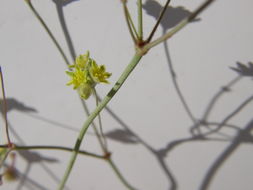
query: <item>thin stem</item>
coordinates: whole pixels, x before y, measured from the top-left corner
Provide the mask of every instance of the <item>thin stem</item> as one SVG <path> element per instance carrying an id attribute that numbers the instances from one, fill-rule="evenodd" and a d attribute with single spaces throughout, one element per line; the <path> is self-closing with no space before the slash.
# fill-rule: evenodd
<path id="1" fill-rule="evenodd" d="M 194 19 L 195 19 L 197 15 L 198 15 L 206 8 L 212 3 L 216 0 L 207 0 L 202 4 L 187 18 L 183 20 L 178 24 L 170 31 L 157 39 L 154 41 L 149 43 L 143 47 L 143 52 L 146 52 L 153 47 L 170 38 L 179 31 L 183 28 L 190 22 Z"/>
<path id="2" fill-rule="evenodd" d="M 118 168 L 117 168 L 115 164 L 112 160 L 111 158 L 107 160 L 109 164 L 115 173 L 124 185 L 130 190 L 134 190 L 136 188 L 134 188 L 128 183 L 120 172 Z"/>
<path id="3" fill-rule="evenodd" d="M 96 125 L 93 121 L 92 124 L 91 122 L 92 128 L 97 138 L 99 144 L 104 154 L 108 153 L 107 152 L 107 151 L 105 147 L 106 146 L 104 146 L 99 133 Z M 80 99 L 82 103 L 82 105 L 87 116 L 87 118 L 90 114 L 87 104 L 80 98 Z"/>
<path id="4" fill-rule="evenodd" d="M 121 75 L 117 82 L 116 82 L 114 86 L 104 98 L 96 108 L 90 115 L 85 122 L 79 134 L 75 144 L 74 150 L 73 152 L 66 170 L 61 182 L 58 188 L 58 190 L 62 190 L 63 189 L 73 167 L 82 141 L 87 130 L 89 126 L 96 117 L 101 111 L 109 102 L 117 92 L 123 84 L 129 75 L 131 73 L 142 57 L 143 55 L 138 52 L 134 56 L 129 64 Z"/>
<path id="5" fill-rule="evenodd" d="M 25 1 L 31 10 L 39 21 L 40 23 L 46 31 L 57 48 L 61 55 L 67 65 L 70 65 L 70 63 L 67 58 L 67 57 L 64 52 L 60 45 L 59 44 L 49 28 L 33 6 L 30 0 L 25 0 Z"/>
<path id="6" fill-rule="evenodd" d="M 25 0 L 26 4 L 27 3 L 34 14 L 46 31 L 55 45 L 62 56 L 64 60 L 67 65 L 70 65 L 70 63 L 67 58 L 63 50 L 59 44 L 49 28 L 33 6 L 30 0 Z M 96 135 L 99 140 L 99 135 L 97 130 L 95 124 L 93 124 L 93 128 Z M 86 108 L 84 108 L 86 112 L 87 114 L 88 115 L 89 115 L 88 110 L 87 108 L 87 112 L 86 109 Z M 99 142 L 101 147 L 103 150 L 104 151 L 103 145 Z"/>
<path id="7" fill-rule="evenodd" d="M 104 154 L 108 153 L 107 152 L 107 149 L 99 132 L 97 128 L 97 127 L 93 121 L 92 126 L 92 127 L 97 138 L 100 146 Z"/>
<path id="8" fill-rule="evenodd" d="M 4 163 L 7 158 L 9 154 L 12 150 L 13 149 L 8 149 L 6 153 L 5 152 L 4 156 L 2 160 L 0 160 L 0 168 L 2 168 L 4 164 Z M 6 148 L 8 148 L 8 145 L 6 145 Z"/>
<path id="9" fill-rule="evenodd" d="M 131 17 L 131 14 L 130 14 L 128 9 L 126 5 L 126 7 L 127 15 L 131 26 L 136 37 L 137 35 L 138 37 L 138 34 L 135 26 Z"/>
<path id="10" fill-rule="evenodd" d="M 26 0 L 24 1 L 28 4 L 32 11 L 35 15 L 46 31 L 56 46 L 58 50 L 62 56 L 64 60 L 67 65 L 71 65 L 67 58 L 64 52 L 55 38 L 49 28 L 44 21 L 40 16 L 31 3 L 30 0 Z M 124 5 L 124 11 L 128 27 L 131 35 L 135 45 L 136 43 L 136 38 L 133 33 L 134 30 L 136 37 L 137 33 L 127 7 L 125 3 L 123 3 Z M 48 146 L 17 146 L 16 145 L 15 150 L 36 149 L 51 149 L 69 151 L 74 151 L 71 149 L 66 147 Z M 123 183 L 127 187 L 130 189 L 133 189 L 127 182 L 120 173 L 118 169 L 117 169 L 115 165 L 109 157 L 109 164 L 110 164 L 117 175 Z M 100 145 L 105 153 L 107 153 L 106 144 L 106 142 L 104 136 L 105 148 L 103 145 L 100 140 L 98 132 L 94 123 L 91 124 L 93 124 L 93 128 L 98 139 L 99 139 Z M 79 151 L 75 151 L 75 153 L 82 154 L 102 159 L 104 159 L 104 156 L 101 156 L 83 151 L 77 150 Z M 100 126 L 101 134 L 103 135 L 102 129 L 102 125 L 101 125 Z M 100 115 L 99 116 L 99 123 L 101 124 L 101 120 Z M 88 113 L 88 108 L 84 110 Z M 87 108 L 86 104 L 84 107 L 86 106 L 86 108 Z M 133 27 L 133 32 L 132 30 Z"/>
<path id="11" fill-rule="evenodd" d="M 5 129 L 7 138 L 8 146 L 11 147 L 11 142 L 9 134 L 8 125 L 7 110 L 7 106 L 5 93 L 4 82 L 2 71 L 1 66 L 0 67 L 0 75 L 1 85 L 3 100 L 3 112 L 5 124 Z"/>
<path id="12" fill-rule="evenodd" d="M 136 39 L 137 33 L 133 23 L 127 7 L 125 2 L 123 2 L 123 7 L 125 18 L 129 32 L 134 43 L 135 45 L 136 43 Z"/>
<path id="13" fill-rule="evenodd" d="M 104 150 L 105 150 L 104 153 L 107 154 L 108 152 L 108 148 L 106 138 L 103 131 L 102 122 L 101 115 L 99 112 L 98 117 L 99 124 L 100 136 L 102 137 Z M 99 99 L 95 88 L 94 87 L 94 91 L 96 102 L 96 106 L 100 105 L 99 104 Z"/>
<path id="14" fill-rule="evenodd" d="M 143 40 L 143 23 L 142 8 L 142 0 L 138 0 L 138 40 L 141 41 Z"/>
<path id="15" fill-rule="evenodd" d="M 157 29 L 164 15 L 171 0 L 167 0 L 167 1 L 162 10 L 157 21 L 150 34 L 146 41 L 148 43 L 152 40 L 153 36 Z"/>
<path id="16" fill-rule="evenodd" d="M 74 150 L 71 148 L 59 146 L 47 146 L 42 145 L 36 146 L 37 145 L 31 146 L 22 146 L 16 145 L 11 149 L 10 149 L 11 151 L 16 150 L 16 151 L 23 150 L 39 149 L 42 150 L 59 150 L 64 151 L 71 152 Z M 78 150 L 78 154 L 94 157 L 94 158 L 105 159 L 104 156 L 99 155 L 85 151 Z M 0 148 L 8 148 L 8 145 L 0 145 Z"/>

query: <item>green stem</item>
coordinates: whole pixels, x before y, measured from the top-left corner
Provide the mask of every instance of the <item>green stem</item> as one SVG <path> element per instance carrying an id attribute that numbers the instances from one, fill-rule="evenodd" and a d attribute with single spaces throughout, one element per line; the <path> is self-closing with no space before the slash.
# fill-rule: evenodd
<path id="1" fill-rule="evenodd" d="M 74 150 L 71 148 L 59 146 L 46 146 L 42 145 L 36 146 L 23 146 L 15 145 L 10 149 L 11 151 L 16 150 L 16 151 L 23 150 L 39 149 L 44 150 L 42 149 L 49 150 L 59 150 L 64 151 L 71 152 Z M 85 151 L 78 150 L 78 154 L 94 157 L 94 158 L 105 159 L 104 156 L 99 155 Z M 8 145 L 0 145 L 0 148 L 8 148 Z"/>
<path id="2" fill-rule="evenodd" d="M 136 44 L 136 38 L 138 35 L 138 34 L 135 27 L 130 14 L 127 7 L 126 3 L 123 3 L 123 5 L 124 13 L 127 24 L 129 31 L 130 34 L 133 40 L 134 44 Z"/>
<path id="3" fill-rule="evenodd" d="M 142 10 L 142 0 L 138 0 L 138 39 L 141 43 L 143 39 L 143 25 Z"/>
<path id="4" fill-rule="evenodd" d="M 108 154 L 108 150 L 106 138 L 104 134 L 102 125 L 102 121 L 100 113 L 99 112 L 98 117 L 99 127 L 100 133 L 99 137 L 101 137 L 101 139 L 103 142 L 103 146 L 102 146 L 104 149 L 104 153 L 107 154 Z M 94 91 L 96 102 L 96 106 L 100 105 L 99 104 L 99 99 L 95 88 L 94 87 Z"/>
<path id="5" fill-rule="evenodd" d="M 28 5 L 29 7 L 32 11 L 40 23 L 46 31 L 57 48 L 59 52 L 62 56 L 64 60 L 67 65 L 70 65 L 70 63 L 67 58 L 63 50 L 59 44 L 49 28 L 42 18 L 38 13 L 34 7 L 33 6 L 30 0 L 25 0 L 25 1 Z M 97 128 L 96 130 L 96 126 L 97 125 L 93 124 L 93 128 L 96 135 L 99 140 L 98 132 Z M 89 112 L 87 107 L 84 102 L 83 105 L 87 115 L 89 115 Z M 104 150 L 105 150 L 103 146 L 100 141 L 99 141 L 100 145 L 104 152 Z"/>
<path id="6" fill-rule="evenodd" d="M 99 133 L 96 125 L 95 122 L 93 122 L 92 123 L 91 122 L 92 128 L 94 132 L 100 146 L 104 154 L 108 153 L 107 152 L 106 147 L 104 146 Z M 84 101 L 84 100 L 80 98 L 83 107 L 87 117 L 91 114 L 90 113 L 87 105 Z"/>
<path id="7" fill-rule="evenodd" d="M 109 164 L 115 173 L 124 185 L 130 190 L 134 190 L 135 188 L 132 187 L 125 179 L 122 175 L 119 170 L 114 163 L 110 157 L 108 160 L 107 160 Z"/>
<path id="8" fill-rule="evenodd" d="M 133 30 L 135 35 L 138 36 L 138 34 L 135 26 L 131 17 L 131 14 L 130 14 L 128 9 L 126 5 L 125 8 L 126 6 L 126 11 L 128 19 L 130 23 L 131 27 Z"/>
<path id="9" fill-rule="evenodd" d="M 12 150 L 13 149 L 8 149 L 5 153 L 3 157 L 0 161 L 0 170 L 2 168 L 5 162 L 5 161 L 7 158 L 9 154 Z M 8 146 L 5 147 L 8 148 Z"/>
<path id="10" fill-rule="evenodd" d="M 138 63 L 142 57 L 143 55 L 139 53 L 136 53 L 129 64 L 124 71 L 114 86 L 104 98 L 96 108 L 90 115 L 85 122 L 82 128 L 76 141 L 74 149 L 67 168 L 60 184 L 58 188 L 58 190 L 62 190 L 63 189 L 72 169 L 74 164 L 84 136 L 89 126 L 96 117 L 101 111 L 109 102 L 117 92 Z"/>
<path id="11" fill-rule="evenodd" d="M 164 15 L 171 0 L 167 0 L 167 1 L 163 8 L 162 12 L 161 12 L 159 17 L 149 36 L 147 40 L 146 41 L 148 44 L 152 39 L 154 34 L 157 29 L 157 28 L 159 25 Z"/>
<path id="12" fill-rule="evenodd" d="M 198 15 L 212 3 L 216 0 L 207 0 L 202 4 L 187 18 L 183 20 L 178 24 L 170 31 L 164 35 L 160 37 L 154 41 L 149 43 L 143 47 L 143 52 L 146 52 L 153 47 L 170 38 L 176 33 L 186 26 L 187 24 L 197 17 L 197 15 Z"/>
<path id="13" fill-rule="evenodd" d="M 93 121 L 92 126 L 92 127 L 96 136 L 100 146 L 104 154 L 106 154 L 108 152 L 106 147 L 103 141 L 98 129 L 97 128 L 97 127 Z"/>
<path id="14" fill-rule="evenodd" d="M 46 24 L 42 18 L 33 6 L 30 0 L 25 0 L 25 1 L 31 10 L 39 21 L 40 23 L 44 28 L 57 48 L 61 55 L 67 65 L 70 65 L 70 63 L 67 58 L 63 50 L 52 33 L 49 28 Z"/>

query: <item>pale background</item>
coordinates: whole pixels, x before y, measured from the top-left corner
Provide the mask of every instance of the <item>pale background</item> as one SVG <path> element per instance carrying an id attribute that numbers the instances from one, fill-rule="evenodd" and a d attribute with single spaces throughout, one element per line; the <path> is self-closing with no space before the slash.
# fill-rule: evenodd
<path id="1" fill-rule="evenodd" d="M 219 132 L 206 136 L 206 140 L 194 137 L 190 130 L 195 126 L 186 113 L 176 93 L 169 70 L 168 63 L 173 64 L 179 86 L 193 114 L 197 119 L 201 119 L 217 93 L 221 92 L 206 121 L 220 123 L 238 108 L 253 92 L 252 77 L 245 77 L 232 86 L 228 92 L 220 90 L 239 75 L 229 67 L 236 67 L 237 60 L 245 64 L 253 60 L 253 49 L 252 0 L 218 0 L 200 16 L 198 21 L 193 22 L 177 34 L 166 44 L 162 44 L 151 50 L 142 60 L 119 92 L 109 104 L 109 109 L 102 112 L 104 130 L 108 137 L 109 148 L 113 152 L 112 157 L 127 180 L 136 188 L 142 190 L 196 190 L 200 189 L 221 190 L 252 190 L 253 182 L 253 131 L 253 102 L 250 102 L 226 122 L 241 129 L 223 126 Z M 0 64 L 4 73 L 5 88 L 9 102 L 8 116 L 11 129 L 11 138 L 16 143 L 28 145 L 59 145 L 72 147 L 85 118 L 79 98 L 73 90 L 65 85 L 69 78 L 64 74 L 67 68 L 62 58 L 53 44 L 26 4 L 21 0 L 1 0 L 0 9 Z M 134 54 L 134 49 L 124 19 L 120 0 L 77 0 L 63 6 L 51 0 L 32 0 L 33 4 L 49 26 L 71 61 L 69 46 L 73 44 L 76 55 L 85 53 L 88 49 L 99 64 L 106 64 L 108 71 L 113 72 L 110 85 L 101 85 L 96 88 L 101 96 L 106 95 Z M 69 153 L 58 151 L 30 151 L 18 154 L 16 164 L 20 177 L 18 181 L 10 183 L 6 182 L 0 188 L 6 190 L 54 190 L 62 177 L 70 157 Z M 103 161 L 83 156 L 79 156 L 67 184 L 68 190 L 121 190 L 125 189 L 109 166 Z M 156 36 L 160 35 L 195 8 L 203 1 L 197 0 L 179 0 L 171 2 L 173 7 L 167 18 L 159 28 Z M 145 6 L 144 17 L 145 33 L 146 37 L 155 22 L 155 18 L 146 13 L 154 14 L 160 6 L 149 1 Z M 90 128 L 81 149 L 100 153 L 100 149 L 92 130 Z M 136 14 L 136 1 L 130 0 L 129 7 L 134 17 Z M 5 143 L 4 124 L 1 118 L 1 143 Z M 213 125 L 208 128 L 202 125 L 201 130 L 203 134 L 214 129 Z M 94 98 L 87 100 L 90 109 L 94 109 Z M 68 33 L 71 37 L 67 43 L 65 37 Z M 204 187 L 210 182 L 209 188 Z"/>

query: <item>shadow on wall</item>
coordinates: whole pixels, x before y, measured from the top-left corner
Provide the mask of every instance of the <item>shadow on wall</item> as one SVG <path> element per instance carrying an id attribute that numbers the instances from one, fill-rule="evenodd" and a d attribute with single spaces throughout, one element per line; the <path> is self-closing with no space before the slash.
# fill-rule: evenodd
<path id="1" fill-rule="evenodd" d="M 176 7 L 168 6 L 168 7 L 160 23 L 164 31 L 165 31 L 172 28 L 178 24 L 178 23 L 191 14 L 191 12 L 183 7 L 181 6 Z M 143 7 L 147 14 L 153 17 L 157 20 L 163 7 L 163 6 L 156 1 L 152 0 L 147 0 L 143 6 Z M 192 22 L 197 21 L 201 20 L 198 18 L 197 18 Z"/>
<path id="2" fill-rule="evenodd" d="M 180 145 L 187 143 L 202 141 L 203 142 L 218 141 L 231 142 L 228 146 L 217 158 L 211 166 L 207 171 L 203 181 L 200 184 L 200 190 L 207 190 L 212 180 L 218 171 L 232 153 L 236 151 L 239 146 L 244 143 L 253 143 L 253 136 L 251 135 L 251 131 L 253 128 L 253 122 L 252 118 L 248 125 L 243 128 L 229 123 L 230 120 L 236 116 L 248 105 L 253 101 L 253 96 L 251 96 L 245 100 L 234 110 L 226 117 L 220 122 L 216 122 L 208 121 L 208 117 L 205 112 L 202 118 L 197 121 L 199 122 L 195 124 L 189 129 L 190 136 L 172 141 L 163 147 L 159 149 L 154 149 L 149 143 L 144 141 L 140 136 L 130 129 L 130 127 L 116 115 L 113 112 L 110 108 L 106 108 L 109 113 L 113 116 L 115 120 L 119 122 L 123 129 L 116 129 L 109 132 L 105 135 L 109 138 L 125 144 L 140 144 L 144 146 L 156 159 L 162 170 L 167 177 L 169 185 L 169 190 L 176 190 L 181 185 L 177 183 L 177 180 L 174 176 L 170 168 L 166 159 L 169 153 Z M 221 88 L 221 89 L 211 100 L 206 109 L 210 114 L 212 110 L 214 105 L 224 93 L 226 93 L 229 91 L 223 89 L 229 89 L 236 81 L 232 79 L 233 83 L 230 82 L 227 86 Z M 237 134 L 234 136 L 225 133 L 227 128 L 233 129 Z M 193 129 L 199 132 L 196 135 L 196 132 L 192 133 Z"/>
<path id="3" fill-rule="evenodd" d="M 58 16 L 62 30 L 64 34 L 65 38 L 72 60 L 75 60 L 76 56 L 75 49 L 70 35 L 69 32 L 66 22 L 63 10 L 63 7 L 72 3 L 80 0 L 51 0 L 55 3 Z"/>
<path id="4" fill-rule="evenodd" d="M 17 173 L 18 181 L 17 187 L 14 189 L 19 190 L 20 190 L 24 187 L 41 190 L 45 190 L 49 188 L 43 185 L 45 184 L 40 184 L 40 183 L 30 178 L 29 176 L 30 170 L 31 172 L 32 165 L 36 164 L 42 167 L 54 181 L 55 181 L 57 185 L 60 181 L 60 180 L 51 170 L 46 164 L 46 163 L 50 164 L 58 162 L 58 160 L 57 159 L 44 156 L 34 151 L 26 150 L 20 150 L 17 154 L 25 160 L 27 164 L 23 171 L 19 171 L 15 166 L 15 172 Z M 23 103 L 19 101 L 14 98 L 7 98 L 6 100 L 7 108 L 7 112 L 14 111 L 18 111 L 24 113 L 28 115 L 32 113 L 37 113 L 38 111 L 34 108 Z M 14 138 L 18 141 L 18 145 L 25 145 L 25 144 L 24 140 L 20 137 L 11 124 L 9 120 L 8 122 L 9 126 L 9 130 L 10 130 L 12 135 L 16 137 Z M 42 118 L 38 116 L 40 120 L 47 122 L 48 122 L 48 119 L 44 118 Z M 3 105 L 3 101 L 4 100 L 0 99 L 0 106 L 2 109 Z M 53 124 L 56 124 L 61 125 L 54 121 L 53 120 Z M 3 111 L 1 108 L 1 113 L 3 116 Z M 6 165 L 4 166 L 8 168 L 8 165 L 4 164 Z M 68 188 L 66 187 L 66 189 L 70 189 Z"/>
<path id="5" fill-rule="evenodd" d="M 35 112 L 36 114 L 37 110 L 35 108 L 31 107 L 30 107 L 19 101 L 14 98 L 6 98 L 7 110 L 7 112 L 14 110 L 24 112 Z M 3 103 L 3 99 L 0 99 L 0 104 L 1 110 L 0 110 L 3 115 L 3 109 L 2 111 Z"/>
<path id="6" fill-rule="evenodd" d="M 162 147 L 159 149 L 154 149 L 149 143 L 144 141 L 140 136 L 130 129 L 131 128 L 108 107 L 105 108 L 110 114 L 124 129 L 117 129 L 107 132 L 106 136 L 111 139 L 126 144 L 141 144 L 154 156 L 168 180 L 168 190 L 176 190 L 180 185 L 174 175 L 170 168 L 166 159 L 167 155 L 179 145 L 183 145 L 185 143 L 200 141 L 225 141 L 230 143 L 226 149 L 220 154 L 207 171 L 202 182 L 200 181 L 199 190 L 207 190 L 215 175 L 228 158 L 236 150 L 238 146 L 244 143 L 253 143 L 253 138 L 250 132 L 253 128 L 253 122 L 252 117 L 248 125 L 244 128 L 228 123 L 231 119 L 238 115 L 253 99 L 252 95 L 241 103 L 237 108 L 230 113 L 221 122 L 215 122 L 209 121 L 209 116 L 217 102 L 221 97 L 223 95 L 231 91 L 231 87 L 237 83 L 244 76 L 253 76 L 253 64 L 249 62 L 248 67 L 240 63 L 237 63 L 237 68 L 231 68 L 239 74 L 236 78 L 230 81 L 227 85 L 222 87 L 211 99 L 207 104 L 206 110 L 204 111 L 203 115 L 200 119 L 196 119 L 188 105 L 180 89 L 180 87 L 176 79 L 176 74 L 173 67 L 169 53 L 168 47 L 166 42 L 164 42 L 164 47 L 168 62 L 169 69 L 175 89 L 176 90 L 186 112 L 192 120 L 193 124 L 189 130 L 190 136 L 182 139 L 175 140 Z M 168 7 L 165 15 L 160 24 L 162 26 L 164 33 L 168 30 L 172 28 L 185 18 L 191 14 L 191 12 L 182 7 Z M 143 7 L 146 10 L 147 14 L 152 16 L 156 19 L 158 18 L 162 7 L 158 2 L 151 0 L 147 0 Z M 233 129 L 237 133 L 235 136 L 227 135 L 223 136 L 220 134 L 225 134 L 225 129 L 228 128 Z M 193 21 L 198 21 L 201 19 L 197 19 Z"/>
<path id="7" fill-rule="evenodd" d="M 230 143 L 226 149 L 218 157 L 207 171 L 203 181 L 200 184 L 200 190 L 207 190 L 209 185 L 221 166 L 227 159 L 237 148 L 241 143 L 252 143 L 253 139 L 250 133 L 251 129 L 253 129 L 253 121 L 252 119 L 244 129 L 227 122 L 232 118 L 238 114 L 253 100 L 252 95 L 234 110 L 221 122 L 213 122 L 208 120 L 208 117 L 217 101 L 222 95 L 230 91 L 232 86 L 241 79 L 241 77 L 237 77 L 216 93 L 208 104 L 206 110 L 201 119 L 196 119 L 192 113 L 190 112 L 193 124 L 190 128 L 188 137 L 169 142 L 162 147 L 156 149 L 152 147 L 137 134 L 116 114 L 108 107 L 105 108 L 111 116 L 121 125 L 122 129 L 116 129 L 106 133 L 107 138 L 126 144 L 140 144 L 150 152 L 155 158 L 168 180 L 168 190 L 176 190 L 180 185 L 175 177 L 168 164 L 169 164 L 166 158 L 170 152 L 181 144 L 199 141 L 229 141 Z M 183 7 L 173 7 L 169 6 L 164 17 L 160 23 L 164 32 L 172 28 L 183 19 L 192 13 Z M 75 51 L 65 20 L 63 12 L 63 7 L 78 0 L 52 0 L 56 5 L 58 15 L 72 58 L 75 59 Z M 19 153 L 28 163 L 22 182 L 18 189 L 21 189 L 23 183 L 30 180 L 27 175 L 32 163 L 41 163 L 41 161 L 45 161 L 51 163 L 57 162 L 57 159 L 44 157 L 34 152 L 24 151 Z M 13 98 L 8 98 L 7 101 L 8 107 L 8 111 L 15 110 L 27 113 L 37 113 L 37 110 L 20 102 Z M 157 19 L 159 16 L 162 6 L 157 2 L 153 0 L 147 0 L 143 7 L 147 14 Z M 169 55 L 168 47 L 165 46 L 165 50 L 168 61 L 170 71 L 175 87 L 182 102 L 182 104 L 187 104 L 176 81 L 175 75 Z M 248 67 L 239 63 L 236 68 L 231 68 L 243 76 L 252 76 L 253 64 L 249 63 Z M 218 134 L 225 128 L 231 128 L 238 132 L 236 136 L 213 138 L 214 134 L 220 135 Z M 40 117 L 36 118 L 56 125 L 63 126 L 63 124 Z M 58 182 L 58 178 L 50 171 L 48 173 Z M 190 109 L 186 105 L 184 107 L 188 113 Z M 39 189 L 47 189 L 39 185 L 37 185 Z M 197 19 L 194 21 L 198 21 L 201 19 Z"/>

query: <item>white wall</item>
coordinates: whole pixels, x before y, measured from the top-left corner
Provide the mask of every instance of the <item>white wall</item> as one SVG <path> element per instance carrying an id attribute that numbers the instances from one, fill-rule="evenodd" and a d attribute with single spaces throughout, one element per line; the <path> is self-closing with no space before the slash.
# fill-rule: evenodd
<path id="1" fill-rule="evenodd" d="M 122 88 L 110 103 L 108 107 L 115 115 L 106 110 L 102 112 L 104 131 L 119 139 L 107 138 L 113 159 L 127 180 L 135 187 L 142 190 L 167 189 L 181 190 L 206 189 L 204 184 L 210 184 L 208 190 L 251 190 L 253 170 L 252 131 L 253 101 L 250 102 L 226 122 L 231 126 L 224 126 L 217 132 L 207 135 L 208 131 L 215 129 L 214 125 L 200 127 L 201 132 L 206 138 L 198 138 L 191 133 L 194 124 L 187 114 L 179 99 L 174 87 L 168 65 L 172 63 L 177 76 L 177 82 L 194 116 L 198 120 L 202 118 L 213 98 L 220 93 L 210 111 L 207 122 L 221 123 L 252 95 L 252 77 L 244 77 L 236 83 L 226 92 L 220 90 L 239 75 L 229 67 L 236 67 L 236 61 L 246 64 L 253 59 L 253 39 L 252 12 L 253 2 L 249 0 L 218 0 L 199 16 L 200 20 L 190 24 L 176 35 L 166 44 L 161 44 L 150 51 L 142 60 Z M 0 13 L 0 63 L 4 75 L 5 89 L 10 102 L 8 116 L 11 129 L 11 138 L 16 144 L 35 145 L 57 145 L 73 147 L 78 132 L 86 118 L 78 97 L 75 92 L 65 85 L 68 80 L 65 72 L 67 68 L 62 58 L 44 30 L 23 1 L 19 0 L 1 0 Z M 113 72 L 110 85 L 103 85 L 96 87 L 101 96 L 106 95 L 134 54 L 134 49 L 126 26 L 120 1 L 116 0 L 98 1 L 78 0 L 58 8 L 58 12 L 63 11 L 67 27 L 76 55 L 82 54 L 88 49 L 99 64 L 106 64 L 108 71 Z M 22 177 L 17 181 L 11 183 L 5 182 L 1 188 L 7 190 L 27 190 L 32 189 L 55 190 L 64 172 L 70 157 L 69 153 L 58 151 L 34 151 L 17 154 L 16 166 Z M 125 189 L 106 162 L 83 156 L 79 156 L 67 184 L 68 189 L 77 190 Z M 57 12 L 56 4 L 49 0 L 33 0 L 34 5 L 59 41 L 71 61 L 71 56 Z M 194 10 L 202 1 L 194 0 L 178 0 L 171 3 L 174 8 L 157 32 L 156 37 L 160 36 L 167 29 L 181 16 Z M 101 152 L 92 130 L 90 128 L 81 149 L 97 153 Z M 148 35 L 156 19 L 144 12 L 144 36 Z M 136 17 L 136 1 L 129 1 L 129 8 Z M 5 143 L 4 125 L 1 118 L 1 144 Z M 94 98 L 87 100 L 90 109 L 94 108 Z M 151 12 L 156 11 L 155 7 L 151 6 Z M 124 143 L 122 134 L 128 139 Z"/>

